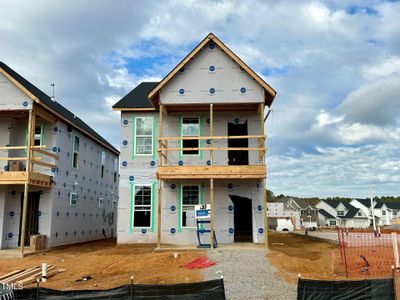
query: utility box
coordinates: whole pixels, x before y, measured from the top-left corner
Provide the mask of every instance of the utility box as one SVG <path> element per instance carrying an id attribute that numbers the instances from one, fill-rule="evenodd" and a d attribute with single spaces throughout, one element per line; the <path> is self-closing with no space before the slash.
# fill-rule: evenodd
<path id="1" fill-rule="evenodd" d="M 35 252 L 40 251 L 45 249 L 45 244 L 46 236 L 44 235 L 37 234 L 35 235 L 31 235 L 30 238 L 30 250 L 31 252 Z"/>
<path id="2" fill-rule="evenodd" d="M 9 171 L 14 172 L 23 171 L 23 165 L 21 161 L 11 161 L 9 164 Z"/>

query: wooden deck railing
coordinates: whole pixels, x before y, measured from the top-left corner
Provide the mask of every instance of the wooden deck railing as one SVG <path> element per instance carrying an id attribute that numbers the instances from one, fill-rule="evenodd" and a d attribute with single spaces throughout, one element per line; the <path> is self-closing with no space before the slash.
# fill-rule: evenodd
<path id="1" fill-rule="evenodd" d="M 168 152 L 173 151 L 208 151 L 212 154 L 213 151 L 259 151 L 259 159 L 263 158 L 267 150 L 268 149 L 264 146 L 265 140 L 265 135 L 242 135 L 240 136 L 214 136 L 184 137 L 186 136 L 178 137 L 166 137 L 158 138 L 158 151 L 160 163 L 160 167 L 162 165 L 163 159 L 167 160 Z M 232 139 L 258 139 L 258 147 L 212 147 L 212 141 L 217 140 L 229 140 Z M 211 146 L 201 147 L 169 147 L 168 144 L 169 141 L 182 141 L 184 140 L 209 140 Z M 211 164 L 213 164 L 212 158 L 213 156 L 211 154 Z"/>
<path id="2" fill-rule="evenodd" d="M 52 168 L 56 167 L 56 164 L 48 162 L 42 161 L 43 157 L 39 156 L 32 156 L 30 162 L 32 168 L 28 168 L 28 166 L 26 166 L 26 170 L 30 170 L 29 169 L 33 170 L 33 165 L 39 165 L 45 167 Z M 40 145 L 42 146 L 34 146 L 30 147 L 31 150 L 33 154 L 36 153 L 49 157 L 53 159 L 58 160 L 59 156 L 55 154 L 45 150 L 42 150 L 47 147 L 44 145 Z M 0 157 L 0 161 L 27 161 L 28 159 L 28 154 L 27 156 L 5 157 Z M 27 153 L 28 147 L 26 146 L 0 146 L 0 150 L 6 151 L 15 150 L 25 150 Z"/>

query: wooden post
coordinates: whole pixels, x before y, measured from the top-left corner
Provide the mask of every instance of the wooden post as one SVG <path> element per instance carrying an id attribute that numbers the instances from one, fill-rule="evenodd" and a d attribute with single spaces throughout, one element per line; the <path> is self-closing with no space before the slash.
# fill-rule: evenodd
<path id="1" fill-rule="evenodd" d="M 157 211 L 157 248 L 160 249 L 161 247 L 161 202 L 162 190 L 161 192 L 163 182 L 160 178 L 158 185 L 158 192 Z"/>
<path id="2" fill-rule="evenodd" d="M 35 124 L 35 113 L 32 108 L 29 112 L 28 123 L 27 137 L 26 160 L 26 165 L 27 181 L 24 185 L 23 205 L 22 218 L 21 226 L 20 230 L 21 234 L 20 243 L 20 248 L 22 255 L 24 252 L 25 240 L 26 228 L 27 208 L 28 204 L 29 182 L 30 174 L 32 171 L 32 162 L 31 164 L 32 151 L 31 147 L 32 147 L 33 136 Z"/>
<path id="3" fill-rule="evenodd" d="M 213 125 L 213 104 L 210 104 L 210 146 L 212 149 L 213 145 L 213 138 L 214 134 Z M 213 150 L 210 150 L 210 160 L 212 166 L 213 164 Z"/>
<path id="4" fill-rule="evenodd" d="M 163 134 L 163 105 L 160 104 L 159 107 L 159 126 L 158 139 L 162 138 Z M 159 140 L 158 143 L 159 149 L 157 149 L 162 151 L 158 151 L 158 157 L 159 161 L 157 165 L 162 166 L 163 162 L 163 149 L 164 149 L 163 145 L 163 141 L 161 141 Z"/>
<path id="5" fill-rule="evenodd" d="M 214 180 L 212 177 L 210 180 L 210 247 L 212 248 L 214 244 L 213 242 L 214 240 Z"/>
<path id="6" fill-rule="evenodd" d="M 268 214 L 267 203 L 267 199 L 266 182 L 266 178 L 261 180 L 263 180 L 263 189 L 264 207 L 264 228 L 265 246 L 268 250 L 268 217 L 267 212 Z"/>
<path id="7" fill-rule="evenodd" d="M 264 215 L 264 231 L 265 247 L 268 248 L 268 209 L 267 205 L 268 201 L 267 196 L 266 185 L 267 175 L 264 176 L 266 177 L 262 179 L 263 183 L 262 186 L 263 190 L 264 210 L 263 209 Z M 261 126 L 260 131 L 262 136 L 265 136 L 264 117 L 264 108 L 265 106 L 263 102 L 261 105 L 260 103 L 260 124 Z M 265 152 L 263 152 L 262 160 L 262 164 L 265 165 Z M 262 138 L 263 143 L 262 144 L 263 147 L 265 147 L 265 140 L 266 139 Z"/>
<path id="8" fill-rule="evenodd" d="M 264 117 L 264 109 L 265 105 L 263 104 L 264 103 L 260 104 L 260 113 L 261 131 L 261 135 L 264 136 L 265 136 Z M 262 148 L 265 148 L 265 144 L 266 140 L 265 137 L 262 137 L 261 139 L 262 143 L 260 143 L 260 147 L 262 144 Z M 265 155 L 266 155 L 265 151 L 262 151 L 262 162 L 265 166 Z"/>

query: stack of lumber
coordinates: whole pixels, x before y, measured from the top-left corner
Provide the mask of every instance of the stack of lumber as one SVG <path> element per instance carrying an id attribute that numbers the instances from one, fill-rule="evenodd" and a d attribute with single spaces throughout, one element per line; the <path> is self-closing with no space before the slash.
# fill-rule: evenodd
<path id="1" fill-rule="evenodd" d="M 42 278 L 42 269 L 39 265 L 31 268 L 20 270 L 16 270 L 4 275 L 0 276 L 0 284 L 11 284 L 11 283 L 23 285 L 29 284 L 33 283 Z M 52 265 L 47 265 L 47 278 L 48 278 L 54 275 L 65 271 L 65 269 L 57 269 Z"/>

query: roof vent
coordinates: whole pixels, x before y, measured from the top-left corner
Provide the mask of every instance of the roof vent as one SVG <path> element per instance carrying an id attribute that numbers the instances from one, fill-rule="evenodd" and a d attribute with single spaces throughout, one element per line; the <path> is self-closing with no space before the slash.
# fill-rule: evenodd
<path id="1" fill-rule="evenodd" d="M 50 85 L 52 88 L 52 93 L 51 100 L 54 101 L 55 101 L 55 85 L 56 84 L 52 83 Z"/>

